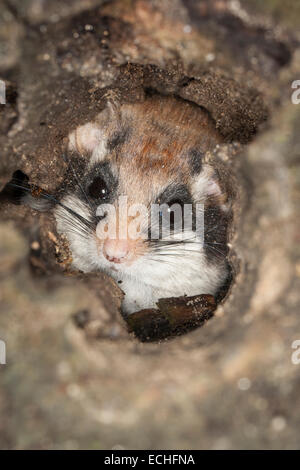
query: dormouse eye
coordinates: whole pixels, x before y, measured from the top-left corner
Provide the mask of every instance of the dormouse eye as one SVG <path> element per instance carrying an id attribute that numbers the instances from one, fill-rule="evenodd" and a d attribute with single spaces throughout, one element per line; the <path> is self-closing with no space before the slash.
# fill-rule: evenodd
<path id="1" fill-rule="evenodd" d="M 184 204 L 182 200 L 178 199 L 172 199 L 165 205 L 167 206 L 165 210 L 170 214 L 170 229 L 172 230 L 174 229 L 175 221 L 175 217 L 176 211 L 179 205 L 181 208 L 181 215 L 183 218 L 184 214 Z M 161 211 L 160 214 L 161 217 L 163 217 L 163 211 Z M 171 207 L 174 206 L 176 207 Z"/>
<path id="2" fill-rule="evenodd" d="M 184 204 L 182 200 L 178 199 L 174 199 L 170 201 L 166 204 L 169 206 L 169 209 L 167 210 L 171 211 L 171 207 L 176 204 L 177 205 L 181 206 L 182 210 L 184 208 Z"/>
<path id="3" fill-rule="evenodd" d="M 170 214 L 170 228 L 173 229 L 174 229 L 175 221 L 175 213 L 177 206 L 180 206 L 182 211 L 182 217 L 184 213 L 184 202 L 179 199 L 176 199 L 169 201 L 167 204 L 169 208 L 168 207 L 168 211 Z M 175 211 L 174 208 L 172 210 L 172 206 L 176 206 L 175 207 Z"/>
<path id="4" fill-rule="evenodd" d="M 173 210 L 171 209 L 173 205 L 176 205 L 174 204 L 181 206 L 182 210 L 184 209 L 184 205 L 183 201 L 182 201 L 178 199 L 174 199 L 166 203 L 168 213 L 169 212 L 173 212 Z M 162 216 L 162 211 L 161 214 Z"/>
<path id="5" fill-rule="evenodd" d="M 101 176 L 96 176 L 93 181 L 88 188 L 88 195 L 94 199 L 104 199 L 108 197 L 109 191 L 107 186 L 104 180 Z"/>

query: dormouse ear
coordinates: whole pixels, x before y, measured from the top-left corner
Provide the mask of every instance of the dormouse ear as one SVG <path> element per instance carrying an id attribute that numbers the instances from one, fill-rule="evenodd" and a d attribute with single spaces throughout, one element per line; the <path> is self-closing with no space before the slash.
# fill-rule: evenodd
<path id="1" fill-rule="evenodd" d="M 121 115 L 120 104 L 115 93 L 111 93 L 106 95 L 106 107 L 97 117 L 95 121 L 86 124 L 79 127 L 69 134 L 69 144 L 68 146 L 70 151 L 75 151 L 81 154 L 87 154 L 91 156 L 91 162 L 99 161 L 103 160 L 107 153 L 107 143 L 112 135 L 118 131 L 121 127 Z"/>
<path id="2" fill-rule="evenodd" d="M 100 145 L 104 138 L 103 133 L 100 128 L 97 124 L 92 122 L 79 127 L 74 131 L 69 134 L 69 150 L 78 152 L 81 154 L 87 153 L 92 154 L 96 148 Z"/>
<path id="3" fill-rule="evenodd" d="M 203 165 L 201 170 L 199 174 L 195 176 L 192 183 L 192 191 L 194 199 L 200 203 L 204 203 L 208 200 L 212 202 L 216 201 L 215 202 L 221 205 L 225 205 L 226 199 L 226 194 L 223 192 L 217 179 L 214 169 L 208 165 Z"/>

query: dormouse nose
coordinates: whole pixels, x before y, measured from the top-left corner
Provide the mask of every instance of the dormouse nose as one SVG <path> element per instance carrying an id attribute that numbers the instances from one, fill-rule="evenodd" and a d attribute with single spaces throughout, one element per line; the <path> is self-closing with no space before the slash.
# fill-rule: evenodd
<path id="1" fill-rule="evenodd" d="M 127 256 L 129 252 L 129 245 L 127 240 L 125 240 L 111 239 L 107 238 L 104 243 L 103 248 L 103 253 L 107 260 L 114 263 L 121 263 L 125 261 Z"/>

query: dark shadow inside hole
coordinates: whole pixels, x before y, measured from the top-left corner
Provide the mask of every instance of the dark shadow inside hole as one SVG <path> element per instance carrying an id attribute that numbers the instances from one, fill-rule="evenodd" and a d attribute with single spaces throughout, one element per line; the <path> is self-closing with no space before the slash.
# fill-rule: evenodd
<path id="1" fill-rule="evenodd" d="M 7 202 L 11 203 L 15 205 L 22 205 L 22 196 L 23 198 L 25 188 L 29 188 L 29 179 L 27 175 L 20 170 L 16 170 L 13 174 L 11 180 L 5 185 L 3 189 L 0 193 L 0 202 Z"/>

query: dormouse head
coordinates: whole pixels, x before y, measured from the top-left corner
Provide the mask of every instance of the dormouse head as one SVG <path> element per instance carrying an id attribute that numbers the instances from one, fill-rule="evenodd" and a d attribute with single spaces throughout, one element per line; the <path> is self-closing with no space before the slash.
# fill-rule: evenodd
<path id="1" fill-rule="evenodd" d="M 150 97 L 141 103 L 120 105 L 111 103 L 91 122 L 74 129 L 69 136 L 69 149 L 70 158 L 76 154 L 83 155 L 88 163 L 83 174 L 78 177 L 76 188 L 65 195 L 61 201 L 63 205 L 55 209 L 58 231 L 65 234 L 69 240 L 75 267 L 86 272 L 104 270 L 117 279 L 127 275 L 145 280 L 154 285 L 159 284 L 167 276 L 174 278 L 180 273 L 192 279 L 199 267 L 209 272 L 211 264 L 223 263 L 226 252 L 226 197 L 222 191 L 216 174 L 212 167 L 205 163 L 205 154 L 222 141 L 207 112 L 196 106 L 172 97 Z M 211 285 L 215 282 L 212 270 Z M 197 232 L 197 213 L 199 219 Z"/>

